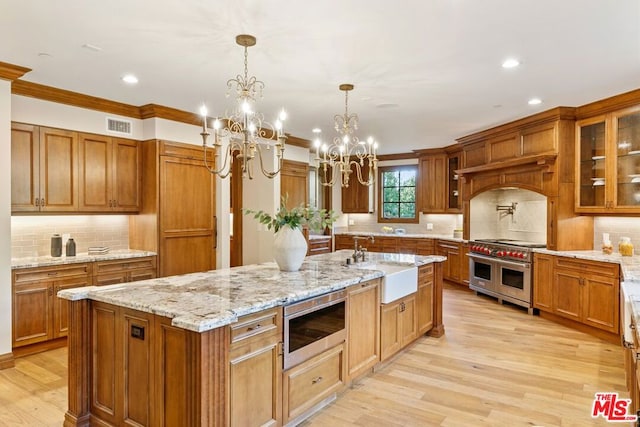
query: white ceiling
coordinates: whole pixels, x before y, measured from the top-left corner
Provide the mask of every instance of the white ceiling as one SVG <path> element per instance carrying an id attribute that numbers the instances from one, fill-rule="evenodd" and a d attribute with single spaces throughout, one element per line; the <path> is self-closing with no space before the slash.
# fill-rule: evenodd
<path id="1" fill-rule="evenodd" d="M 153 103 L 195 112 L 205 100 L 211 115 L 223 114 L 233 101 L 225 97 L 227 80 L 242 72 L 244 52 L 235 42 L 236 34 L 247 33 L 257 36 L 257 45 L 249 49 L 249 74 L 265 82 L 264 96 L 257 109 L 272 118 L 282 106 L 289 112 L 286 131 L 298 137 L 312 139 L 312 127 L 320 127 L 326 140 L 333 136 L 333 116 L 344 109 L 344 94 L 337 89 L 342 82 L 356 85 L 349 99 L 350 111 L 360 115 L 360 137 L 374 135 L 381 145 L 380 153 L 394 153 L 452 144 L 457 137 L 558 106 L 577 106 L 640 87 L 640 0 L 323 0 L 317 1 L 287 0 L 0 0 L 0 60 L 34 69 L 22 79 L 139 106 Z M 508 57 L 517 57 L 523 64 L 516 69 L 504 70 L 500 64 Z M 141 79 L 137 86 L 126 86 L 119 78 L 130 71 Z M 544 100 L 538 107 L 526 104 L 534 96 Z M 100 52 L 81 47 L 85 44 L 99 46 Z"/>

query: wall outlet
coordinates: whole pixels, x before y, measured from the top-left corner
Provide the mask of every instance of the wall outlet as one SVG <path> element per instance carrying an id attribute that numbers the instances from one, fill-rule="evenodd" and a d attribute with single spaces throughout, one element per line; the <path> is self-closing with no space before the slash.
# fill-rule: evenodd
<path id="1" fill-rule="evenodd" d="M 348 225 L 353 226 L 351 225 L 355 225 L 355 221 L 353 219 L 349 219 L 348 221 Z"/>
<path id="2" fill-rule="evenodd" d="M 426 229 L 429 230 L 433 230 L 433 224 L 431 223 L 427 223 L 426 225 Z"/>

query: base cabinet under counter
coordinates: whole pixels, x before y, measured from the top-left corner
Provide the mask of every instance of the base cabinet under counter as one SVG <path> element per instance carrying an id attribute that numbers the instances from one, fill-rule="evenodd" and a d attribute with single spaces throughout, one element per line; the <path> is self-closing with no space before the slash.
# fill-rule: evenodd
<path id="1" fill-rule="evenodd" d="M 574 325 L 582 325 L 609 333 L 612 341 L 619 335 L 619 320 L 620 304 L 619 300 L 620 284 L 620 266 L 616 263 L 595 261 L 538 253 L 534 253 L 534 281 L 533 286 L 534 308 L 538 309 L 543 316 L 547 313 L 572 321 Z"/>
<path id="2" fill-rule="evenodd" d="M 45 342 L 66 336 L 68 327 L 68 302 L 56 297 L 58 291 L 76 287 L 87 286 L 91 284 L 91 275 L 92 267 L 91 263 L 80 263 L 57 266 L 18 269 L 12 270 L 12 344 L 14 348 Z"/>

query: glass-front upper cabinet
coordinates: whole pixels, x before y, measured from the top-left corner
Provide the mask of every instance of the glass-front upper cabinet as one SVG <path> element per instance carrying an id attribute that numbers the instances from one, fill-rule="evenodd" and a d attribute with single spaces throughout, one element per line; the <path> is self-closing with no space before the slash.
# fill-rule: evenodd
<path id="1" fill-rule="evenodd" d="M 577 178 L 578 204 L 576 211 L 580 208 L 595 209 L 604 209 L 606 206 L 605 189 L 606 179 L 605 168 L 606 152 L 605 133 L 606 123 L 604 117 L 599 117 L 585 121 L 579 122 L 577 129 L 577 152 L 578 164 L 577 168 L 578 172 Z"/>
<path id="2" fill-rule="evenodd" d="M 456 171 L 461 168 L 460 155 L 458 154 L 451 154 L 448 158 L 448 165 L 447 172 L 448 170 L 447 191 L 448 194 L 447 199 L 447 210 L 450 212 L 461 212 L 461 202 L 460 204 L 461 197 L 459 193 L 460 189 L 459 182 L 459 177 Z"/>
<path id="3" fill-rule="evenodd" d="M 616 171 L 617 183 L 614 197 L 617 208 L 634 208 L 638 209 L 640 206 L 640 110 L 613 115 L 614 127 L 614 135 L 616 154 Z"/>
<path id="4" fill-rule="evenodd" d="M 579 121 L 576 128 L 576 158 L 577 162 L 576 173 L 576 212 L 607 213 L 617 212 L 640 213 L 640 106 L 613 113 Z"/>

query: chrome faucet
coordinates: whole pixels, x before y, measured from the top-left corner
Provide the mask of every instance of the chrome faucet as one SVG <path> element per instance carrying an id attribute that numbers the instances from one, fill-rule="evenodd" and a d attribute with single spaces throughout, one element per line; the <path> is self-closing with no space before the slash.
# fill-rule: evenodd
<path id="1" fill-rule="evenodd" d="M 372 244 L 375 241 L 373 236 L 354 236 L 354 253 L 352 254 L 352 258 L 356 264 L 359 260 L 363 262 L 365 261 L 365 256 L 367 249 L 362 247 L 358 245 L 358 240 L 371 240 Z"/>

